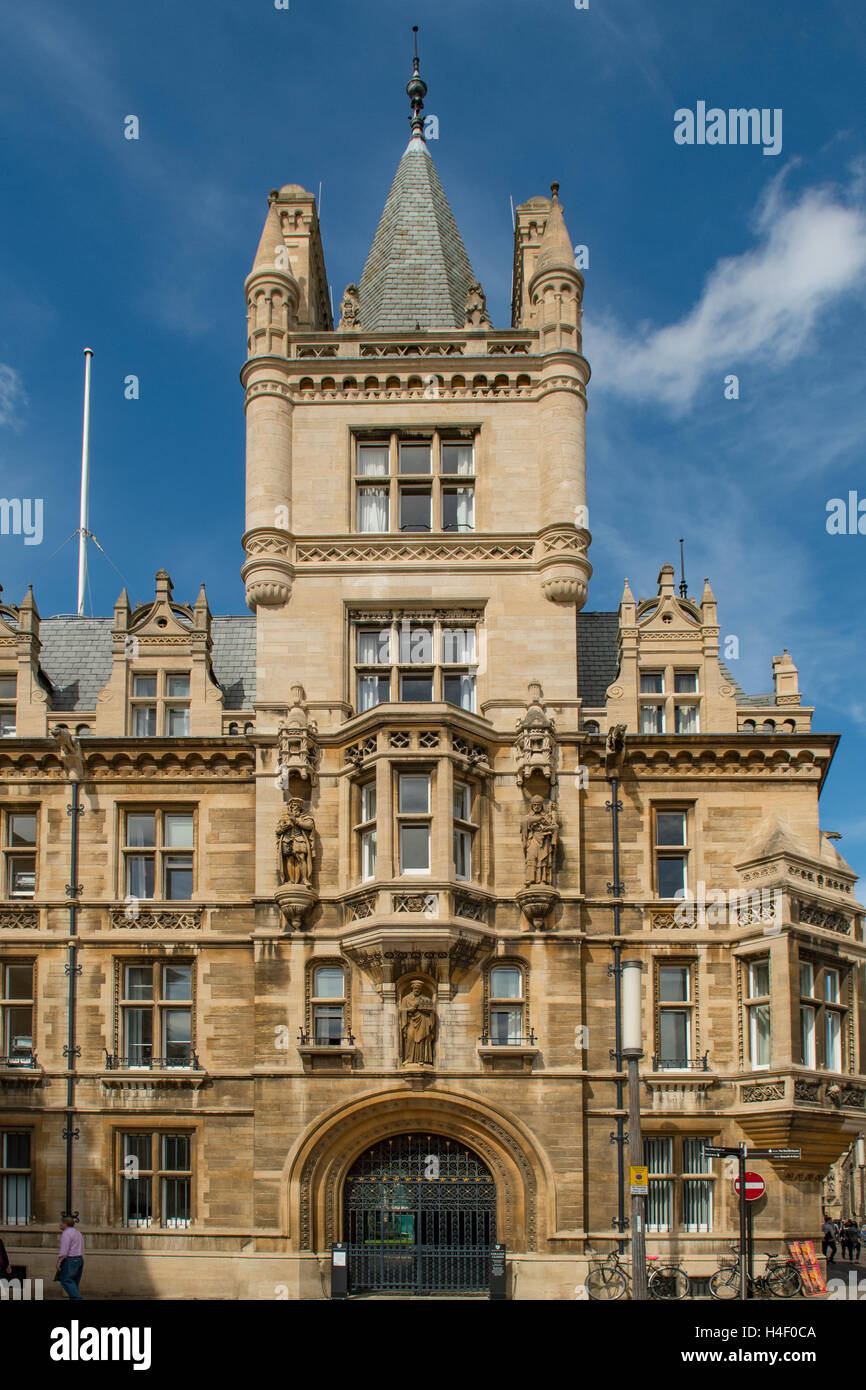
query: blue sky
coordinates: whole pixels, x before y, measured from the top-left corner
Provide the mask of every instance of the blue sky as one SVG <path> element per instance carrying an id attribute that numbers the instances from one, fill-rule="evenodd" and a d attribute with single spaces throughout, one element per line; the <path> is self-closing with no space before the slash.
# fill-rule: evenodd
<path id="1" fill-rule="evenodd" d="M 615 608 L 626 574 L 638 596 L 654 592 L 656 573 L 684 535 L 692 594 L 711 576 L 724 633 L 740 639 L 734 673 L 747 691 L 769 690 L 771 657 L 789 647 L 819 727 L 845 736 L 823 795 L 823 826 L 845 833 L 839 848 L 860 872 L 866 871 L 866 811 L 861 794 L 866 733 L 863 625 L 865 535 L 827 535 L 827 501 L 866 493 L 863 434 L 866 415 L 866 156 L 863 0 L 792 6 L 790 0 L 739 0 L 688 7 L 672 0 L 594 0 L 580 12 L 571 0 L 291 0 L 287 11 L 266 0 L 155 0 L 145 4 L 6 0 L 0 63 L 0 247 L 0 493 L 45 499 L 43 544 L 0 536 L 0 576 L 6 600 L 18 602 L 32 579 L 42 615 L 71 611 L 75 604 L 75 543 L 53 554 L 77 526 L 83 346 L 94 347 L 91 527 L 138 602 L 150 597 L 157 567 L 170 570 L 178 598 L 192 600 L 204 578 L 213 612 L 242 612 L 243 415 L 238 373 L 246 347 L 243 282 L 258 243 L 269 189 L 291 181 L 319 191 L 327 267 L 336 305 L 346 282 L 357 281 L 408 132 L 406 92 L 413 22 L 421 26 L 422 69 L 440 136 L 429 145 L 496 324 L 508 325 L 512 235 L 509 207 L 558 183 L 572 240 L 589 246 L 584 346 L 591 363 L 588 464 L 594 573 L 588 608 Z M 706 106 L 782 109 L 782 152 L 768 157 L 760 146 L 676 144 L 674 111 Z M 92 550 L 90 612 L 109 613 L 122 579 Z M 123 139 L 126 115 L 140 117 L 140 140 Z M 124 399 L 124 377 L 140 377 L 140 400 Z M 739 400 L 725 400 L 724 378 L 739 377 Z"/>

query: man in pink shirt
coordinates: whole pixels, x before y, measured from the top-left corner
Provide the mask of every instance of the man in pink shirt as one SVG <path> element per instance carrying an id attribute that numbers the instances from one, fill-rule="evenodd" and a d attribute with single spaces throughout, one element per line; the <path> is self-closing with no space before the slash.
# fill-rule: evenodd
<path id="1" fill-rule="evenodd" d="M 57 1264 L 59 1280 L 69 1299 L 73 1301 L 81 1301 L 81 1295 L 78 1288 L 83 1270 L 84 1241 L 80 1231 L 76 1228 L 74 1216 L 64 1215 L 61 1219 L 61 1234 Z"/>

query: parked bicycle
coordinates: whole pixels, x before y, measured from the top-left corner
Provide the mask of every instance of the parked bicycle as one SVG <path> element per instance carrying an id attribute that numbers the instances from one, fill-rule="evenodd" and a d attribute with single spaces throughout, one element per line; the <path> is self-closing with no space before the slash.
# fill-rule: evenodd
<path id="1" fill-rule="evenodd" d="M 614 1248 L 603 1260 L 597 1252 L 588 1247 L 589 1254 L 597 1262 L 587 1278 L 585 1287 L 590 1298 L 599 1301 L 618 1300 L 631 1290 L 630 1276 L 619 1252 Z M 685 1271 L 680 1266 L 660 1264 L 657 1257 L 647 1257 L 647 1287 L 650 1298 L 668 1300 L 685 1298 L 690 1290 L 690 1281 Z"/>
<path id="2" fill-rule="evenodd" d="M 767 1252 L 763 1252 L 767 1260 L 763 1273 L 756 1276 L 746 1276 L 749 1295 L 759 1297 L 791 1298 L 802 1292 L 803 1286 L 801 1277 L 796 1265 L 792 1260 Z M 734 1258 L 723 1260 L 721 1266 L 709 1279 L 709 1288 L 712 1296 L 718 1299 L 737 1299 L 740 1295 L 740 1254 L 738 1245 L 732 1244 L 730 1248 Z"/>

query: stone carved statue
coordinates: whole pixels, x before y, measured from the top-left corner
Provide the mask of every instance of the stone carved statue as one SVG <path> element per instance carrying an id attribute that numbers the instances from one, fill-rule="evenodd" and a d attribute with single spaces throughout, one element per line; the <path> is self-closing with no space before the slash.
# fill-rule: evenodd
<path id="1" fill-rule="evenodd" d="M 612 726 L 608 731 L 606 745 L 606 752 L 612 754 L 617 754 L 621 752 L 624 746 L 626 731 L 626 725 L 621 723 Z"/>
<path id="2" fill-rule="evenodd" d="M 313 787 L 316 783 L 319 758 L 317 722 L 308 715 L 304 688 L 296 684 L 291 691 L 291 705 L 285 719 L 278 729 L 278 765 L 281 775 L 281 785 L 285 790 L 289 790 L 289 776 L 294 773 Z"/>
<path id="3" fill-rule="evenodd" d="M 420 979 L 414 979 L 411 984 L 410 990 L 404 995 L 400 1005 L 400 1022 L 402 1061 L 404 1065 L 433 1065 L 433 1047 L 436 1030 L 436 1016 L 434 1003 Z"/>
<path id="4" fill-rule="evenodd" d="M 340 307 L 340 319 L 338 327 L 338 331 L 357 328 L 359 324 L 360 310 L 360 300 L 358 288 L 355 284 L 349 284 L 344 291 Z"/>
<path id="5" fill-rule="evenodd" d="M 525 859 L 525 882 L 527 886 L 538 884 L 552 885 L 555 856 L 559 840 L 559 821 L 557 813 L 552 804 L 546 804 L 541 796 L 536 795 L 531 798 L 529 812 L 521 823 L 521 836 Z"/>
<path id="6" fill-rule="evenodd" d="M 486 306 L 486 297 L 480 284 L 476 283 L 470 286 L 466 296 L 465 319 L 465 328 L 487 327 L 491 326 L 491 321 Z"/>
<path id="7" fill-rule="evenodd" d="M 291 798 L 277 826 L 280 880 L 284 884 L 299 885 L 310 888 L 315 854 L 314 843 L 315 821 L 309 813 L 305 812 L 301 798 Z"/>

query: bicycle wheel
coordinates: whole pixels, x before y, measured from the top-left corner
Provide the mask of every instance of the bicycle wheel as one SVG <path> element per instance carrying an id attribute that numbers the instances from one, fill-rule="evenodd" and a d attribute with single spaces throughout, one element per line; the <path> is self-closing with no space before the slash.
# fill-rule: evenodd
<path id="1" fill-rule="evenodd" d="M 725 1267 L 716 1271 L 709 1280 L 709 1288 L 711 1295 L 715 1298 L 725 1300 L 735 1299 L 739 1297 L 739 1271 L 735 1268 Z"/>
<path id="2" fill-rule="evenodd" d="M 791 1298 L 802 1292 L 802 1280 L 798 1270 L 790 1265 L 779 1265 L 768 1270 L 765 1276 L 766 1285 L 772 1295 L 779 1298 Z"/>
<path id="3" fill-rule="evenodd" d="M 687 1296 L 690 1290 L 690 1281 L 684 1270 L 677 1266 L 661 1266 L 653 1270 L 648 1281 L 648 1290 L 651 1297 L 658 1299 L 672 1300 L 681 1299 Z"/>
<path id="4" fill-rule="evenodd" d="M 609 1301 L 621 1298 L 626 1291 L 627 1283 L 625 1276 L 618 1269 L 602 1266 L 591 1271 L 587 1278 L 585 1286 L 589 1297 L 598 1301 Z"/>

